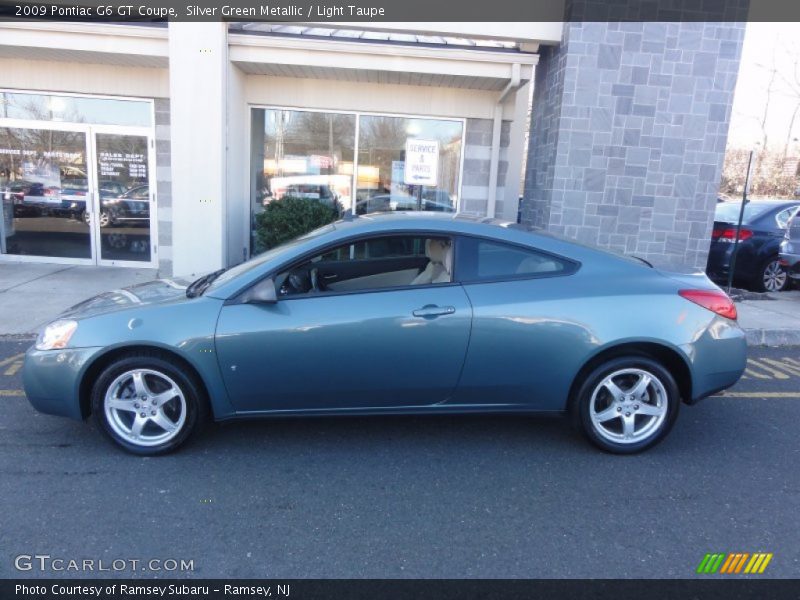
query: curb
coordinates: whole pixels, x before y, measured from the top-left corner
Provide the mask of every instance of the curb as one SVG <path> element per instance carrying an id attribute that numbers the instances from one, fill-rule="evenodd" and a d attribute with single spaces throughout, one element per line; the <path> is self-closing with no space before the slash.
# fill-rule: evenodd
<path id="1" fill-rule="evenodd" d="M 800 329 L 745 329 L 747 342 L 749 346 L 800 346 Z"/>

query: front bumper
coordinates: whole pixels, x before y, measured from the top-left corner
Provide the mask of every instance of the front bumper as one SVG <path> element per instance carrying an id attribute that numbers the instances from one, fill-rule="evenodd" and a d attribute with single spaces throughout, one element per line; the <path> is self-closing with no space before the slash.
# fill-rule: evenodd
<path id="1" fill-rule="evenodd" d="M 84 418 L 80 403 L 80 383 L 87 367 L 95 355 L 101 351 L 102 347 L 96 347 L 41 351 L 31 347 L 26 354 L 22 374 L 23 386 L 28 399 L 36 410 L 48 414 L 69 417 L 80 421 Z"/>

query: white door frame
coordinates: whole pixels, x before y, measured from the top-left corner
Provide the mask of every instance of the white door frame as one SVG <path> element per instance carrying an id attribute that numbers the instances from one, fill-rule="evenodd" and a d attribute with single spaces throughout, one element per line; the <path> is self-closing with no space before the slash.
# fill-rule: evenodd
<path id="1" fill-rule="evenodd" d="M 157 250 L 158 233 L 157 228 L 157 213 L 155 185 L 156 162 L 155 158 L 155 142 L 152 130 L 146 127 L 135 127 L 108 125 L 92 125 L 90 133 L 90 151 L 92 163 L 91 171 L 94 177 L 91 185 L 93 246 L 93 255 L 98 265 L 138 268 L 158 267 Z M 107 259 L 102 259 L 102 231 L 99 225 L 100 203 L 96 134 L 104 134 L 142 137 L 146 138 L 148 182 L 150 209 L 149 237 L 150 241 L 150 261 L 131 261 Z"/>
<path id="2" fill-rule="evenodd" d="M 30 129 L 41 129 L 59 131 L 69 131 L 83 133 L 85 137 L 85 156 L 87 172 L 87 189 L 86 209 L 92 211 L 92 218 L 89 226 L 91 259 L 78 258 L 0 254 L 0 262 L 25 262 L 82 265 L 99 265 L 138 268 L 154 268 L 158 266 L 157 249 L 158 234 L 155 183 L 156 164 L 154 132 L 148 127 L 109 125 L 100 125 L 20 119 L 0 118 L 0 127 Z M 148 180 L 150 199 L 150 261 L 126 261 L 102 259 L 99 220 L 99 211 L 100 203 L 96 154 L 96 133 L 146 137 L 147 142 Z"/>

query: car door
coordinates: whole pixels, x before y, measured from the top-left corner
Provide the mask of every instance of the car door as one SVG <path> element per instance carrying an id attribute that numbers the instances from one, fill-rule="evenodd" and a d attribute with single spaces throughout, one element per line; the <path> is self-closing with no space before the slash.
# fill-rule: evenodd
<path id="1" fill-rule="evenodd" d="M 371 238 L 368 243 L 351 242 L 323 252 L 309 260 L 281 269 L 275 274 L 278 301 L 270 304 L 227 304 L 221 311 L 216 334 L 216 351 L 226 387 L 237 411 L 268 411 L 374 409 L 425 407 L 446 401 L 456 386 L 465 358 L 471 323 L 471 305 L 461 286 L 451 282 L 411 284 L 428 261 L 419 241 Z M 295 281 L 298 290 L 307 286 L 312 270 L 321 289 L 296 292 L 289 277 L 295 275 L 306 283 Z M 395 249 L 378 257 L 362 250 L 382 247 Z M 383 272 L 374 266 L 379 263 L 385 266 Z"/>
<path id="2" fill-rule="evenodd" d="M 559 410 L 563 408 L 564 386 L 570 383 L 579 364 L 591 349 L 591 336 L 579 320 L 575 320 L 576 302 L 584 293 L 573 275 L 579 267 L 577 262 L 520 245 L 489 239 L 463 236 L 459 239 L 456 255 L 456 277 L 461 282 L 473 308 L 473 321 L 467 358 L 457 390 L 450 403 L 461 405 L 488 405 L 523 406 L 540 410 Z"/>

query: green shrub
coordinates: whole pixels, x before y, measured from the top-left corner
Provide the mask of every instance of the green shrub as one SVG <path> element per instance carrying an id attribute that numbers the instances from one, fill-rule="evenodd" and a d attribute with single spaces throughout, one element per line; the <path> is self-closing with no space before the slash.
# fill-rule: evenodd
<path id="1" fill-rule="evenodd" d="M 264 211 L 256 216 L 256 235 L 259 252 L 267 250 L 324 225 L 331 223 L 339 218 L 339 208 L 328 206 L 317 201 L 288 196 L 268 203 Z"/>

